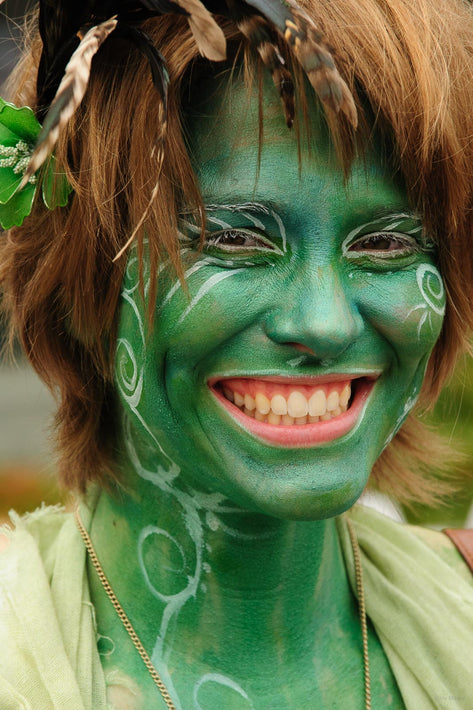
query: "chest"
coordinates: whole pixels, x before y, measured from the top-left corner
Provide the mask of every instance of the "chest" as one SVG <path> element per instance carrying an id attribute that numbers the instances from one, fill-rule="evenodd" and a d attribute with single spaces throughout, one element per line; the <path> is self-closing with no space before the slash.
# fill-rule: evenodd
<path id="1" fill-rule="evenodd" d="M 283 710 L 330 709 L 342 707 L 346 710 L 363 710 L 366 706 L 363 656 L 361 650 L 350 653 L 343 641 L 332 643 L 332 653 L 318 653 L 316 647 L 303 655 L 296 664 L 277 661 L 285 657 L 283 649 L 275 649 L 275 656 L 266 663 L 258 654 L 256 649 L 248 648 L 246 658 L 240 658 L 232 665 L 223 651 L 220 659 L 211 649 L 197 657 L 190 647 L 185 654 L 169 651 L 162 656 L 158 638 L 152 657 L 162 680 L 172 696 L 177 710 Z M 104 635 L 99 636 L 99 650 L 106 679 L 108 700 L 113 710 L 144 710 L 148 708 L 166 709 L 166 703 L 126 631 L 117 624 Z M 383 650 L 372 629 L 369 640 L 370 675 L 372 708 L 388 707 L 394 710 L 403 710 L 405 706 Z"/>

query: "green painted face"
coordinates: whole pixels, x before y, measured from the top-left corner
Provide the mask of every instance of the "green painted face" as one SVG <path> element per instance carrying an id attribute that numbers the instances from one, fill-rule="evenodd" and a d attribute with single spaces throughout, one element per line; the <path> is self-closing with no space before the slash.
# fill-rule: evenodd
<path id="1" fill-rule="evenodd" d="M 193 156 L 207 212 L 207 241 L 203 253 L 197 253 L 198 236 L 189 216 L 182 219 L 182 252 L 189 291 L 188 295 L 166 268 L 162 267 L 154 330 L 147 333 L 145 311 L 138 295 L 136 257 L 130 257 L 123 290 L 116 364 L 117 385 L 126 415 L 129 453 L 144 477 L 156 476 L 222 495 L 242 507 L 284 518 L 328 518 L 346 509 L 360 496 L 375 461 L 416 401 L 429 356 L 439 334 L 445 309 L 444 287 L 419 221 L 409 210 L 406 195 L 375 156 L 356 162 L 346 185 L 317 110 L 313 109 L 311 155 L 304 154 L 300 170 L 296 137 L 286 129 L 273 87 L 265 87 L 264 118 L 264 145 L 258 170 L 258 103 L 235 78 L 229 90 L 219 92 L 189 124 Z"/>

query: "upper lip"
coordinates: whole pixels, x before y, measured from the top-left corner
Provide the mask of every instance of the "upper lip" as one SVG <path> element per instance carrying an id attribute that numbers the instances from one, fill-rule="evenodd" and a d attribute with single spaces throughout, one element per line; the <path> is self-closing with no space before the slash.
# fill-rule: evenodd
<path id="1" fill-rule="evenodd" d="M 247 379 L 281 383 L 298 385 L 315 386 L 326 383 L 345 381 L 352 381 L 358 379 L 376 380 L 381 374 L 381 370 L 366 370 L 368 371 L 329 373 L 324 375 L 318 375 L 310 376 L 304 375 L 298 376 L 293 374 L 287 375 L 262 375 L 245 373 L 228 375 L 214 376 L 208 379 L 208 385 L 212 388 L 216 383 L 225 381 L 227 379 Z"/>

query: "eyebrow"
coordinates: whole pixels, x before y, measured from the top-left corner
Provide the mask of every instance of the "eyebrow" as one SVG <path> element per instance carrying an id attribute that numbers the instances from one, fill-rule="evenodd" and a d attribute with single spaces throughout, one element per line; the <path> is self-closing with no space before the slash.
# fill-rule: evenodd
<path id="1" fill-rule="evenodd" d="M 383 224 L 383 230 L 393 230 L 403 222 L 403 221 L 410 220 L 414 222 L 421 222 L 421 218 L 413 212 L 403 212 L 399 213 L 386 213 L 381 216 L 377 216 L 367 222 L 360 225 L 349 231 L 342 244 L 342 251 L 346 253 L 347 244 L 359 234 L 365 228 L 381 223 Z M 418 232 L 422 232 L 423 228 L 422 223 L 407 232 L 407 234 L 415 234 Z"/>
<path id="2" fill-rule="evenodd" d="M 282 241 L 282 248 L 284 253 L 286 251 L 287 239 L 286 230 L 283 222 L 278 212 L 277 206 L 271 200 L 265 204 L 255 202 L 237 202 L 234 204 L 210 204 L 204 206 L 206 211 L 209 212 L 220 210 L 225 210 L 239 214 L 246 214 L 253 222 L 257 226 L 264 230 L 266 229 L 265 225 L 258 221 L 256 217 L 252 217 L 252 213 L 257 213 L 272 217 L 277 223 Z M 219 222 L 214 217 L 212 221 Z"/>

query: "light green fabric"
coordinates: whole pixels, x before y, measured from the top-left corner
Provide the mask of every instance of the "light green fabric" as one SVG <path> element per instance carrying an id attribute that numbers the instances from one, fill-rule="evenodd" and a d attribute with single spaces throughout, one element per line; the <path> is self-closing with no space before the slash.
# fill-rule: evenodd
<path id="1" fill-rule="evenodd" d="M 0 554 L 0 710 L 106 710 L 106 685 L 97 650 L 93 608 L 90 602 L 85 571 L 85 549 L 72 517 L 59 509 L 44 508 L 22 518 L 12 514 L 15 530 L 6 532 L 10 542 Z M 367 612 L 375 626 L 393 669 L 408 710 L 471 710 L 473 703 L 471 665 L 473 658 L 473 579 L 448 539 L 440 533 L 399 525 L 369 509 L 357 507 L 349 513 L 355 527 L 362 554 Z M 353 556 L 345 518 L 338 519 L 339 534 L 351 583 L 355 591 Z M 83 507 L 82 517 L 87 527 L 87 512 Z"/>
<path id="2" fill-rule="evenodd" d="M 0 710 L 106 710 L 105 682 L 97 650 L 93 608 L 89 598 L 85 564 L 85 548 L 72 517 L 58 509 L 44 508 L 21 518 L 11 513 L 15 531 L 6 531 L 9 542 L 0 555 Z"/>
<path id="3" fill-rule="evenodd" d="M 447 537 L 441 533 L 399 524 L 371 510 L 357 506 L 350 513 L 362 554 L 362 562 L 367 613 L 374 625 L 392 668 L 408 710 L 471 710 L 473 706 L 473 578 L 457 551 Z M 356 594 L 352 546 L 344 518 L 339 518 L 339 533 L 353 590 Z"/>

